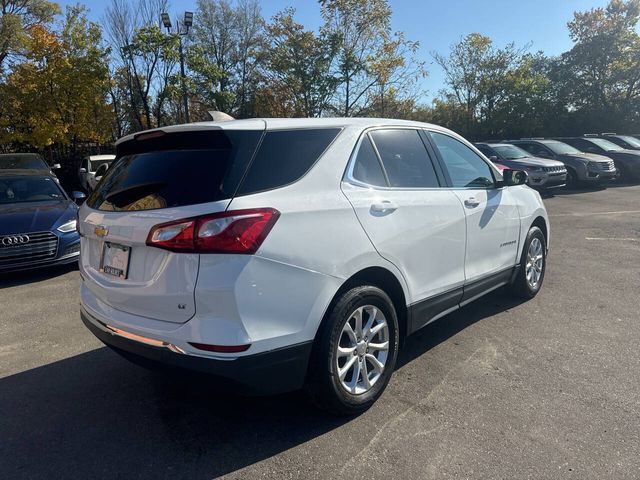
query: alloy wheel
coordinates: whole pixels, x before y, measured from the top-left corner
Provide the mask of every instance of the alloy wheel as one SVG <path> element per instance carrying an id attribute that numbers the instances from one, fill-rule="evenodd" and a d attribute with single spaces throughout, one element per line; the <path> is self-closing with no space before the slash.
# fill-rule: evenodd
<path id="1" fill-rule="evenodd" d="M 525 270 L 527 282 L 530 288 L 535 290 L 539 285 L 542 274 L 544 260 L 542 243 L 539 238 L 534 237 L 531 242 L 527 254 L 527 260 Z"/>
<path id="2" fill-rule="evenodd" d="M 356 395 L 362 394 L 370 390 L 380 378 L 384 372 L 389 350 L 389 329 L 385 315 L 378 307 L 371 305 L 365 305 L 356 309 L 347 319 L 340 334 L 335 359 L 339 381 L 341 385 L 348 393 Z"/>

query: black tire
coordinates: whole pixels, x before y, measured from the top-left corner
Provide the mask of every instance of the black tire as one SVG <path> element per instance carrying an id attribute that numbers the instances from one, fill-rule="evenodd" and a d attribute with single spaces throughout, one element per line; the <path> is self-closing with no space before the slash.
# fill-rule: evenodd
<path id="1" fill-rule="evenodd" d="M 567 166 L 566 184 L 566 188 L 570 189 L 574 189 L 579 188 L 580 184 L 576 175 L 575 171 L 568 167 Z"/>
<path id="2" fill-rule="evenodd" d="M 310 361 L 305 390 L 313 403 L 320 408 L 341 415 L 351 415 L 358 414 L 366 410 L 380 397 L 387 385 L 394 370 L 399 344 L 399 332 L 396 312 L 392 301 L 384 291 L 374 286 L 366 285 L 352 288 L 340 296 L 325 318 L 317 335 Z M 363 393 L 355 394 L 346 391 L 339 378 L 337 368 L 337 348 L 341 339 L 343 327 L 357 309 L 369 305 L 376 307 L 384 314 L 388 329 L 388 341 L 389 345 L 384 369 L 370 389 Z"/>
<path id="3" fill-rule="evenodd" d="M 546 269 L 546 241 L 543 233 L 539 227 L 532 226 L 529 231 L 525 241 L 517 274 L 510 287 L 510 291 L 514 296 L 527 299 L 531 299 L 537 295 L 543 283 Z M 541 253 L 542 255 L 542 266 L 540 276 L 538 282 L 532 286 L 527 278 L 527 267 L 529 249 L 534 239 L 540 240 L 542 247 Z"/>

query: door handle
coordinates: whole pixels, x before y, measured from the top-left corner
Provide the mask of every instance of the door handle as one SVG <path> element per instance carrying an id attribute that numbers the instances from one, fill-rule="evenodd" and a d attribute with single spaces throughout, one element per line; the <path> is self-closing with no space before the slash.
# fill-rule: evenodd
<path id="1" fill-rule="evenodd" d="M 464 201 L 465 206 L 470 207 L 468 208 L 473 208 L 477 207 L 480 203 L 476 198 L 472 197 L 470 197 Z"/>
<path id="2" fill-rule="evenodd" d="M 396 210 L 398 207 L 394 202 L 386 200 L 382 201 L 371 204 L 371 211 L 379 213 L 390 213 Z"/>

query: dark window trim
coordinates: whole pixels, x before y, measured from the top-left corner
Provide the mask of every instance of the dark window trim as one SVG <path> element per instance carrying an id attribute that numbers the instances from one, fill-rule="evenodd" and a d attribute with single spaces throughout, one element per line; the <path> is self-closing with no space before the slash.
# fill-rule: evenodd
<path id="1" fill-rule="evenodd" d="M 353 148 L 348 161 L 343 172 L 342 181 L 358 186 L 387 191 L 414 191 L 439 189 L 448 187 L 444 183 L 444 178 L 439 171 L 439 165 L 434 159 L 434 153 L 423 137 L 424 128 L 419 126 L 385 125 L 381 126 L 374 126 L 365 128 L 360 134 Z M 379 130 L 413 130 L 417 132 L 422 142 L 429 161 L 434 169 L 438 183 L 438 187 L 394 187 L 390 186 L 390 182 L 380 155 L 374 141 L 368 133 Z M 353 177 L 353 171 L 362 140 L 365 136 L 369 138 L 383 172 L 387 185 L 386 187 L 367 184 Z"/>

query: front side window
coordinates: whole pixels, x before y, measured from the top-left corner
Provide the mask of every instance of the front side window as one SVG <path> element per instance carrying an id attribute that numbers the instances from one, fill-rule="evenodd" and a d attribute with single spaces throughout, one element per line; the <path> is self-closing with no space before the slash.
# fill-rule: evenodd
<path id="1" fill-rule="evenodd" d="M 435 171 L 423 142 L 417 130 L 409 129 L 389 129 L 387 130 L 374 130 L 370 134 L 381 159 L 391 187 L 404 188 L 419 188 L 440 187 Z"/>
<path id="2" fill-rule="evenodd" d="M 478 155 L 472 150 L 461 142 L 447 135 L 435 132 L 430 133 L 439 151 L 448 173 L 453 187 L 462 188 L 493 188 L 495 184 L 491 169 L 487 163 Z"/>

